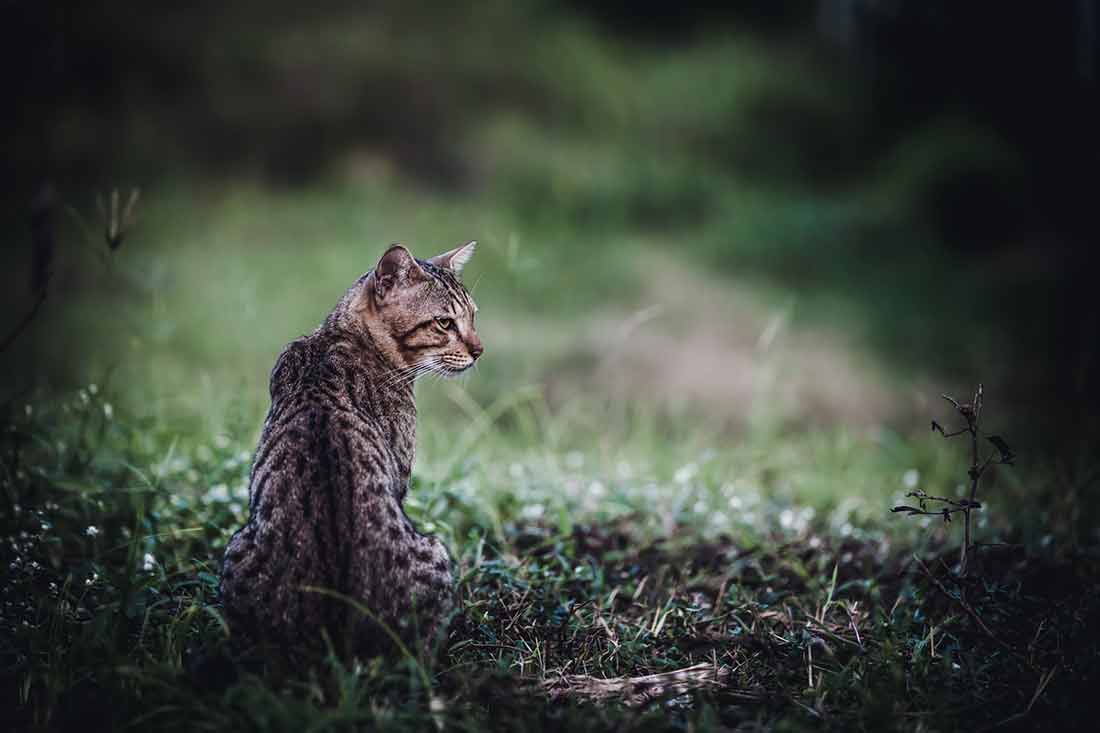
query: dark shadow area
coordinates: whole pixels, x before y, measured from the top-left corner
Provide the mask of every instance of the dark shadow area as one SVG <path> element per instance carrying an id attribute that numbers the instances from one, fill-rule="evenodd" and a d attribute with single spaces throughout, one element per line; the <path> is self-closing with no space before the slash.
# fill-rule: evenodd
<path id="1" fill-rule="evenodd" d="M 325 179 L 363 149 L 415 186 L 444 195 L 487 195 L 528 222 L 563 221 L 594 231 L 667 231 L 687 240 L 717 268 L 758 277 L 806 296 L 848 300 L 868 323 L 871 341 L 901 363 L 961 379 L 984 378 L 1013 393 L 1013 403 L 1036 425 L 1035 440 L 1087 414 L 1097 321 L 1090 263 L 1096 233 L 1092 178 L 1097 168 L 1097 22 L 1095 5 L 1082 1 L 1044 10 L 944 3 L 785 2 L 733 4 L 721 12 L 582 2 L 486 8 L 474 17 L 455 10 L 334 2 L 309 7 L 266 3 L 194 3 L 179 11 L 141 3 L 21 4 L 6 22 L 3 65 L 11 113 L 4 122 L 8 248 L 24 248 L 30 207 L 46 181 L 66 203 L 123 180 L 155 185 L 183 178 L 211 182 L 243 178 L 305 188 Z M 727 109 L 696 122 L 648 123 L 642 109 L 611 125 L 572 72 L 615 62 L 644 75 L 646 58 L 676 59 L 723 37 L 750 39 L 770 57 L 787 56 L 802 65 L 765 75 Z M 559 137 L 651 152 L 651 169 L 626 170 L 610 187 L 563 186 L 545 166 L 490 161 L 478 140 L 489 121 L 518 116 Z M 732 186 L 762 192 L 780 223 L 745 233 L 725 191 Z M 591 62 L 554 56 L 570 45 L 543 42 L 576 33 L 587 39 L 574 50 L 593 54 Z M 780 203 L 794 198 L 827 203 L 804 222 L 789 223 L 799 209 Z M 682 73 L 717 73 L 727 61 L 719 55 Z M 706 106 L 705 99 L 676 97 L 674 81 L 663 103 Z M 610 75 L 601 105 L 636 91 L 616 88 Z M 816 78 L 799 81 L 784 76 L 813 67 Z M 560 154 L 550 147 L 538 154 L 549 163 Z M 751 244 L 726 244 L 748 234 Z"/>

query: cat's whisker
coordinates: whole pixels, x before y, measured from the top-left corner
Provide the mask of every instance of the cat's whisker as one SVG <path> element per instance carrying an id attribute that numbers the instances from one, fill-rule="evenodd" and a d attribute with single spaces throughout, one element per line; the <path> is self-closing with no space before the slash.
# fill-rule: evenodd
<path id="1" fill-rule="evenodd" d="M 388 373 L 387 378 L 379 385 L 383 388 L 403 383 L 411 375 L 415 375 L 420 366 L 420 362 L 404 367 L 395 369 Z"/>
<path id="2" fill-rule="evenodd" d="M 411 383 L 427 372 L 431 371 L 431 365 L 419 361 L 402 379 L 398 384 L 401 385 Z"/>
<path id="3" fill-rule="evenodd" d="M 440 357 L 434 356 L 428 356 L 408 366 L 394 370 L 391 374 L 389 379 L 382 383 L 382 387 L 389 387 L 402 386 L 414 381 L 421 376 L 434 370 Z"/>
<path id="4" fill-rule="evenodd" d="M 478 277 L 473 286 L 469 288 L 469 292 L 471 296 L 476 293 L 477 288 L 481 280 L 485 273 L 481 273 Z"/>

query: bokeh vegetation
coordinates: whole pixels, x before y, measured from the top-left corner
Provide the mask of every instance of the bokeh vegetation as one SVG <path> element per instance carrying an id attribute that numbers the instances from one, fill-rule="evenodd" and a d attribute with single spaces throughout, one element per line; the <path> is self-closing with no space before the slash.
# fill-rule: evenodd
<path id="1" fill-rule="evenodd" d="M 59 729 L 94 718 L 106 728 L 470 728 L 818 726 L 952 730 L 1057 715 L 1076 722 L 1073 703 L 1097 678 L 1096 502 L 1095 417 L 1087 402 L 1089 310 L 1066 317 L 1066 273 L 1077 250 L 1056 246 L 1031 205 L 1029 155 L 983 121 L 950 109 L 905 127 L 880 115 L 871 78 L 801 36 L 713 29 L 663 42 L 621 34 L 578 12 L 541 4 L 488 4 L 473 12 L 382 4 L 370 12 L 336 3 L 317 13 L 199 4 L 186 14 L 135 6 L 126 23 L 97 6 L 29 17 L 67 41 L 67 63 L 25 97 L 29 120 L 9 137 L 15 168 L 37 171 L 46 149 L 48 180 L 5 197 L 4 327 L 28 309 L 35 250 L 25 223 L 31 194 L 52 191 L 55 238 L 47 300 L 31 327 L 3 355 L 3 678 L 19 725 Z M 440 533 L 461 563 L 463 606 L 449 657 L 430 670 L 431 691 L 408 664 L 324 662 L 305 671 L 230 665 L 215 590 L 223 543 L 246 516 L 248 466 L 267 404 L 266 375 L 285 342 L 311 329 L 392 240 L 427 256 L 470 238 L 481 244 L 467 271 L 487 355 L 468 379 L 419 385 L 420 437 L 409 510 L 423 529 Z M 892 521 L 887 510 L 915 488 L 961 496 L 968 460 L 926 430 L 930 418 L 950 418 L 938 393 L 963 392 L 983 380 L 992 421 L 1014 438 L 1019 466 L 991 471 L 977 525 L 979 580 L 940 591 L 913 556 L 949 583 L 957 539 L 939 520 Z M 721 684 L 638 707 L 584 705 L 583 694 L 551 699 L 540 686 L 569 675 L 631 677 L 706 662 L 723 671 Z M 94 194 L 141 184 L 137 221 L 117 250 L 107 251 Z M 958 215 L 968 205 L 1021 220 L 1019 228 Z"/>

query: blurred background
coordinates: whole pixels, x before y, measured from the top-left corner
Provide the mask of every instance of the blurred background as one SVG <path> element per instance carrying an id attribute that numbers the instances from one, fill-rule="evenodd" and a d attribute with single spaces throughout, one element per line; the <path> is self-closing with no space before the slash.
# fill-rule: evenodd
<path id="1" fill-rule="evenodd" d="M 917 431 L 942 412 L 939 392 L 964 393 L 983 380 L 998 421 L 1034 451 L 1095 435 L 1091 375 L 1100 327 L 1089 255 L 1096 242 L 1098 3 L 1086 0 L 1036 6 L 918 0 L 782 0 L 728 3 L 721 11 L 621 2 L 487 2 L 468 7 L 402 2 L 194 2 L 175 8 L 140 2 L 28 3 L 4 2 L 5 164 L 2 335 L 10 334 L 44 296 L 34 321 L 1 356 L 5 403 L 33 391 L 109 382 L 133 410 L 181 430 L 255 429 L 267 405 L 266 374 L 284 343 L 316 326 L 351 282 L 396 240 L 424 258 L 472 238 L 481 244 L 468 272 L 488 353 L 465 393 L 482 406 L 523 390 L 536 390 L 550 412 L 591 413 L 595 433 L 629 426 L 640 412 L 675 435 L 689 428 L 734 435 L 826 429 Z M 104 215 L 95 201 L 141 188 L 134 220 L 114 252 L 104 246 Z M 451 391 L 420 389 L 428 410 L 460 410 Z"/>

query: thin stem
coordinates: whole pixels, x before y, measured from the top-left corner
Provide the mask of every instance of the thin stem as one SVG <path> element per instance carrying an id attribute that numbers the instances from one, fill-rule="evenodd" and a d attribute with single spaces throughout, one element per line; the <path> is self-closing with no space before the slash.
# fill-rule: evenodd
<path id="1" fill-rule="evenodd" d="M 971 525 L 971 509 L 975 501 L 979 481 L 984 468 L 980 463 L 978 437 L 979 439 L 979 420 L 983 397 L 983 386 L 979 384 L 975 396 L 973 407 L 973 416 L 968 419 L 968 426 L 971 437 L 972 457 L 971 469 L 969 473 L 971 480 L 970 493 L 969 497 L 971 504 L 964 509 L 964 539 L 960 557 L 960 577 L 966 577 L 967 567 L 972 534 Z"/>
<path id="2" fill-rule="evenodd" d="M 46 299 L 47 291 L 43 290 L 38 296 L 32 307 L 15 327 L 4 339 L 0 346 L 0 353 L 8 349 L 21 334 L 30 324 L 33 320 Z"/>

